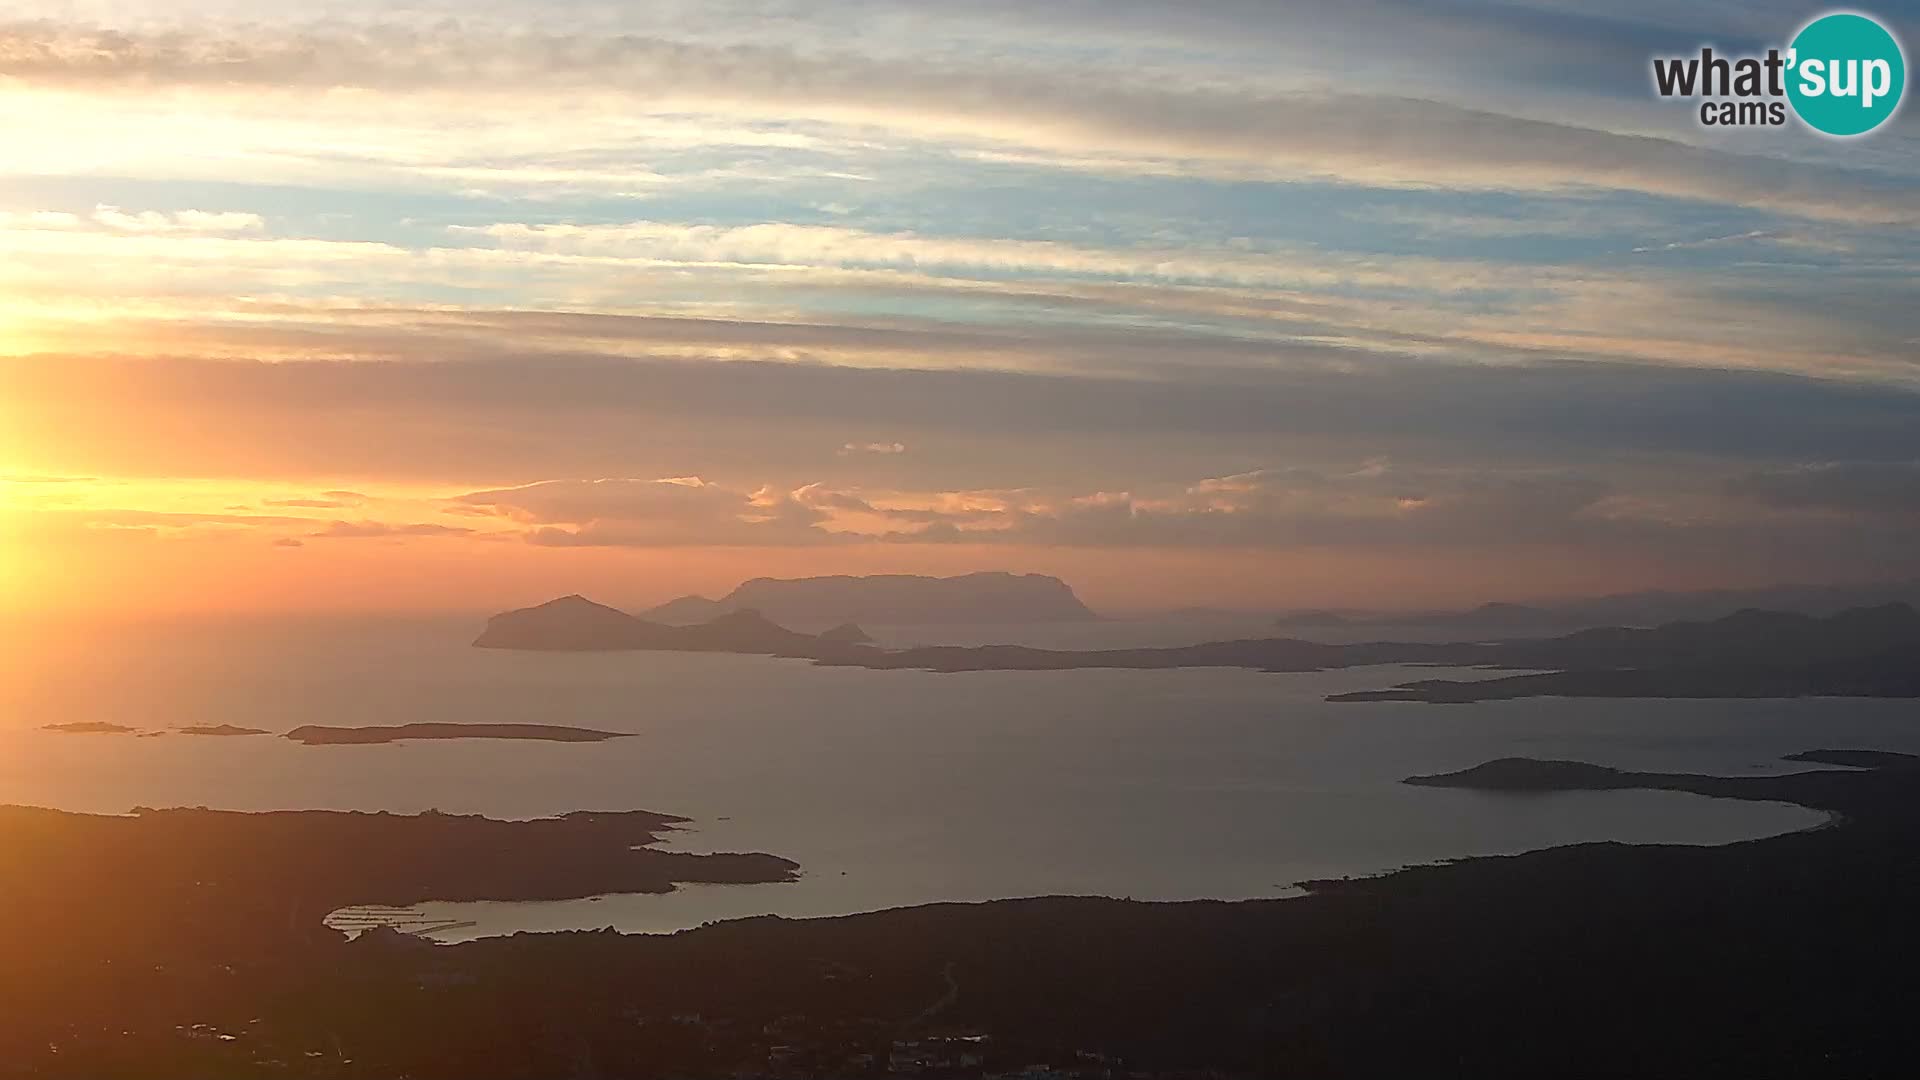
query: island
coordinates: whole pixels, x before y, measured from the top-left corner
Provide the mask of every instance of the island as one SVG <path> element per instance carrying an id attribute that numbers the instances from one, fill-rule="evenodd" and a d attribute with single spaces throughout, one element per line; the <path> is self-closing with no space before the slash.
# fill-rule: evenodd
<path id="1" fill-rule="evenodd" d="M 694 625 L 670 625 L 644 619 L 575 594 L 536 606 L 493 615 L 472 645 L 478 648 L 560 652 L 635 651 L 719 652 L 804 659 L 827 665 L 956 672 L 982 670 L 1058 670 L 1099 667 L 1162 668 L 1202 666 L 1250 667 L 1278 671 L 1307 671 L 1365 663 L 1416 662 L 1491 662 L 1492 655 L 1481 647 L 1413 644 L 1327 645 L 1293 639 L 1258 639 L 1162 648 L 1074 651 L 1012 646 L 928 646 L 894 650 L 877 647 L 857 624 L 843 624 L 818 635 L 789 630 L 756 610 L 734 611 Z"/>
<path id="2" fill-rule="evenodd" d="M 687 595 L 642 613 L 644 620 L 677 625 L 697 624 L 734 611 L 755 610 L 784 625 L 820 625 L 846 623 L 889 625 L 964 623 L 1009 625 L 1093 620 L 1098 618 L 1063 580 L 1048 575 L 980 572 L 948 577 L 910 575 L 822 576 L 794 579 L 758 578 L 745 582 L 719 600 Z"/>
<path id="3" fill-rule="evenodd" d="M 846 621 L 819 634 L 818 641 L 830 645 L 859 645 L 876 644 L 875 639 L 856 623 Z"/>
<path id="4" fill-rule="evenodd" d="M 134 734 L 144 738 L 174 733 L 205 736 L 243 736 L 268 734 L 265 730 L 227 724 L 209 725 L 188 725 L 162 730 L 145 730 L 117 723 L 97 721 L 79 721 L 43 725 L 43 730 L 72 734 Z"/>
<path id="5" fill-rule="evenodd" d="M 315 725 L 298 727 L 286 733 L 286 738 L 308 745 L 355 745 L 382 744 L 408 740 L 496 739 L 565 742 L 601 742 L 613 739 L 631 737 L 633 733 L 611 732 L 567 726 L 520 723 L 456 723 L 423 722 L 388 726 L 343 727 Z"/>
<path id="6" fill-rule="evenodd" d="M 748 654 L 801 656 L 840 646 L 815 636 L 787 630 L 753 610 L 730 612 L 695 626 L 677 626 L 647 621 L 574 594 L 529 608 L 494 615 L 474 643 L 475 647 L 543 651 L 609 651 L 632 650 L 722 652 Z"/>
<path id="7" fill-rule="evenodd" d="M 1580 762 L 1517 757 L 1492 760 L 1458 772 L 1408 777 L 1402 782 L 1412 786 L 1457 788 L 1493 792 L 1540 792 L 1638 789 L 1682 791 L 1721 798 L 1766 799 L 1835 808 L 1840 797 L 1858 791 L 1845 772 L 1805 772 L 1772 777 L 1726 777 L 1627 771 Z M 1888 751 L 1821 749 L 1790 754 L 1783 760 L 1894 773 L 1910 772 L 1920 768 L 1920 757 Z"/>

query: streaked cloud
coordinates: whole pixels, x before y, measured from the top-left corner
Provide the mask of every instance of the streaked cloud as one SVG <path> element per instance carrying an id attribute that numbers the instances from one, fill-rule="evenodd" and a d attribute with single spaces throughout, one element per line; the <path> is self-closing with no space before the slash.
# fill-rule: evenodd
<path id="1" fill-rule="evenodd" d="M 1035 473 L 1087 476 L 1095 462 L 1146 474 L 1175 461 L 1186 474 L 1226 475 L 1243 469 L 1248 457 L 1418 458 L 1475 461 L 1505 456 L 1546 463 L 1646 455 L 1788 464 L 1803 460 L 1920 460 L 1920 395 L 1888 387 L 1775 375 L 1611 364 L 1468 366 L 1377 357 L 1364 364 L 1240 364 L 1181 370 L 1176 378 L 846 367 L 769 361 L 679 362 L 543 352 L 457 361 L 289 362 L 79 356 L 0 358 L 0 387 L 17 411 L 20 471 L 50 474 L 217 476 L 243 471 L 284 486 L 286 477 L 372 477 L 410 481 L 626 474 L 642 462 L 655 474 L 817 480 L 796 469 L 840 470 L 881 459 L 839 453 L 850 429 L 914 432 L 909 462 L 941 486 L 964 474 L 963 486 L 1017 485 Z"/>
<path id="2" fill-rule="evenodd" d="M 1250 604 L 1249 581 L 1284 606 L 1418 596 L 1422 604 L 1693 583 L 1920 573 L 1912 472 L 1920 456 L 1920 316 L 1905 287 L 1920 274 L 1920 143 L 1910 112 L 1870 139 L 1838 144 L 1793 131 L 1714 131 L 1646 90 L 1650 54 L 1766 47 L 1805 13 L 1778 5 L 1371 0 L 1324 6 L 1259 2 L 825 0 L 800 12 L 733 0 L 648 4 L 331 0 L 319 6 L 21 0 L 0 29 L 0 556 L 34 582 L 85 582 L 101 599 L 354 606 L 530 601 L 597 582 L 673 594 L 767 572 L 958 571 L 988 566 L 1067 574 L 1140 603 L 1193 590 Z"/>
<path id="3" fill-rule="evenodd" d="M 1729 487 L 1733 493 L 1778 507 L 1872 514 L 1920 515 L 1920 461 L 1882 461 L 1874 462 L 1826 462 L 1751 473 L 1734 478 Z"/>
<path id="4" fill-rule="evenodd" d="M 516 488 L 476 492 L 457 497 L 460 504 L 489 509 L 532 528 L 524 535 L 529 542 L 544 546 L 637 546 L 789 544 L 826 541 L 830 536 L 818 528 L 826 518 L 789 494 L 764 487 L 750 492 L 734 490 L 694 477 L 658 479 L 602 479 L 583 481 L 548 481 Z"/>
<path id="5" fill-rule="evenodd" d="M 356 521 L 335 520 L 320 530 L 305 534 L 310 539 L 380 539 L 398 537 L 445 537 L 474 535 L 473 529 L 434 523 L 392 523 L 366 520 Z"/>
<path id="6" fill-rule="evenodd" d="M 718 46 L 642 36 L 476 35 L 445 27 L 429 36 L 401 26 L 267 31 L 255 35 L 148 34 L 40 22 L 0 27 L 0 74 L 30 86 L 85 90 L 166 89 L 253 93 L 360 89 L 387 94 L 464 93 L 496 101 L 506 94 L 624 94 L 646 101 L 653 111 L 779 116 L 890 130 L 898 137 L 959 139 L 1018 145 L 1062 154 L 1064 164 L 1087 165 L 1105 154 L 1113 167 L 1163 161 L 1235 175 L 1322 177 L 1379 187 L 1451 186 L 1497 190 L 1613 189 L 1754 207 L 1825 220 L 1913 225 L 1920 221 L 1920 200 L 1907 187 L 1879 182 L 1871 173 L 1709 149 L 1668 139 L 1506 115 L 1419 98 L 1223 89 L 1143 88 L 1137 81 L 1022 67 L 982 70 L 843 54 L 814 54 L 770 44 Z"/>

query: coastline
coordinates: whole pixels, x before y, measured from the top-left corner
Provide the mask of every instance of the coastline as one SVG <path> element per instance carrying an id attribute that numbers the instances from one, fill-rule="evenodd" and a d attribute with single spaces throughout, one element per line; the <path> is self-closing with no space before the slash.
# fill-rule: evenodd
<path id="1" fill-rule="evenodd" d="M 68 1038 L 57 1063 L 74 1075 L 114 1077 L 221 1074 L 250 1062 L 342 1047 L 358 1072 L 315 1063 L 298 1076 L 385 1074 L 488 1080 L 561 1070 L 579 1045 L 622 1075 L 722 1074 L 765 1061 L 776 1039 L 854 1055 L 873 1039 L 965 1028 L 1032 1055 L 1089 1050 L 1150 1069 L 1402 1075 L 1420 1062 L 1458 1062 L 1458 1075 L 1558 1072 L 1576 1047 L 1589 1074 L 1619 1074 L 1650 1055 L 1674 1072 L 1750 1071 L 1770 1063 L 1798 1075 L 1871 1075 L 1904 1060 L 1901 1040 L 1879 1037 L 1915 1004 L 1907 961 L 1920 937 L 1908 914 L 1920 900 L 1920 758 L 1815 751 L 1799 761 L 1873 766 L 1748 777 L 1626 772 L 1567 762 L 1491 765 L 1416 781 L 1482 790 L 1598 790 L 1645 787 L 1740 799 L 1787 800 L 1839 816 L 1822 827 L 1712 847 L 1590 843 L 1402 869 L 1381 876 L 1322 883 L 1291 899 L 1154 903 L 1084 897 L 928 905 L 821 919 L 747 918 L 660 937 L 599 932 L 525 933 L 440 947 L 384 932 L 347 942 L 318 926 L 324 898 L 285 907 L 287 865 L 327 876 L 311 857 L 261 867 L 217 812 L 165 811 L 123 820 L 0 810 L 0 828 L 72 850 L 75 839 L 133 855 L 114 833 L 142 820 L 229 828 L 224 842 L 184 827 L 130 909 L 128 866 L 74 859 L 66 872 L 99 882 L 91 894 L 71 880 L 54 908 L 9 893 L 8 943 L 31 997 L 12 995 L 0 1045 L 13 1061 L 47 1064 L 48 1032 L 71 1029 L 130 993 L 147 1003 L 138 1016 L 102 1012 L 130 1034 L 99 1043 Z M 584 865 L 604 875 L 603 841 L 656 836 L 671 815 L 580 815 L 569 827 L 595 834 Z M 626 1034 L 697 1013 L 703 1041 L 670 1051 Z M 522 855 L 550 851 L 554 821 L 503 826 L 453 818 L 453 828 L 519 832 Z M 181 1042 L 174 1030 L 201 1022 L 240 1032 L 231 1043 Z M 406 905 L 421 888 L 353 891 L 346 903 Z M 336 815 L 368 830 L 421 828 L 418 817 Z M 376 848 L 347 844 L 348 867 L 381 862 Z M 741 856 L 755 873 L 793 872 L 781 859 Z M 145 956 L 152 970 L 100 966 L 114 956 Z M 951 990 L 961 989 L 935 1020 L 914 1020 Z M 267 892 L 241 887 L 233 873 L 264 873 Z M 650 865 L 653 880 L 687 880 L 678 866 Z M 1539 1035 L 1522 1043 L 1498 1035 L 1518 1023 Z M 308 813 L 256 816 L 311 824 Z M 416 879 L 413 862 L 382 864 Z M 526 1025 L 560 1036 L 528 1041 Z M 1755 1010 L 1779 1019 L 1754 1030 Z M 232 970 L 211 983 L 190 973 Z"/>

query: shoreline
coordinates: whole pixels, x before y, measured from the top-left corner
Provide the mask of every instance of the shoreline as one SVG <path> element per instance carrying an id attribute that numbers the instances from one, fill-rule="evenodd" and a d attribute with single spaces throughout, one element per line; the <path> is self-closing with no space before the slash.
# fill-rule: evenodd
<path id="1" fill-rule="evenodd" d="M 406 1074 L 425 1080 L 495 1080 L 566 1073 L 585 1051 L 601 1070 L 624 1076 L 759 1074 L 778 1045 L 805 1044 L 835 1071 L 877 1042 L 965 1030 L 1026 1061 L 1093 1052 L 1140 1070 L 1398 1077 L 1445 1061 L 1445 1075 L 1567 1074 L 1623 1075 L 1656 1060 L 1665 1074 L 1895 1075 L 1913 1060 L 1902 1021 L 1918 1003 L 1910 958 L 1919 954 L 1920 757 L 1831 749 L 1788 756 L 1795 761 L 1858 766 L 1752 777 L 1630 772 L 1573 762 L 1502 759 L 1414 783 L 1489 791 L 1653 789 L 1795 804 L 1839 815 L 1818 827 L 1714 846 L 1589 843 L 1399 869 L 1379 876 L 1316 883 L 1305 896 L 1232 902 L 1047 898 L 925 905 L 819 919 L 743 918 L 665 936 L 576 931 L 491 937 L 440 947 L 388 931 L 346 940 L 316 923 L 346 903 L 403 908 L 421 896 L 419 854 L 448 857 L 445 844 L 407 845 L 399 862 L 381 832 L 444 828 L 515 837 L 516 874 L 555 854 L 554 836 L 573 834 L 574 865 L 604 876 L 606 839 L 644 840 L 675 821 L 670 815 L 591 814 L 513 824 L 436 816 L 270 813 L 267 835 L 218 811 L 162 811 L 111 819 L 0 807 L 0 829 L 23 859 L 62 880 L 0 894 L 0 935 L 16 966 L 0 1024 L 0 1059 L 92 1078 L 238 1074 L 265 1060 L 304 1062 L 289 1075 L 318 1078 Z M 285 843 L 287 823 L 353 828 L 323 859 Z M 456 878 L 497 861 L 490 841 L 436 866 Z M 338 882 L 369 869 L 406 885 L 387 892 Z M 757 874 L 795 869 L 772 856 L 739 856 Z M 195 1024 L 235 1034 L 231 1041 L 180 1039 Z M 687 880 L 670 861 L 645 868 L 654 880 Z M 314 896 L 298 884 L 302 873 L 335 883 Z M 495 883 L 468 877 L 470 895 L 498 895 Z M 644 848 L 625 859 L 676 859 Z"/>

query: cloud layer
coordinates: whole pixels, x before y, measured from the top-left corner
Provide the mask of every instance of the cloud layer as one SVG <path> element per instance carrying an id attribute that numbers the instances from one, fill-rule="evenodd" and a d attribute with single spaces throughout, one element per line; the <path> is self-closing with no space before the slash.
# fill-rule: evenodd
<path id="1" fill-rule="evenodd" d="M 1620 189 L 1848 222 L 1916 224 L 1920 201 L 1908 185 L 1881 183 L 1870 173 L 1703 148 L 1675 140 L 1540 120 L 1410 97 L 1140 86 L 1138 81 L 1028 66 L 983 70 L 844 54 L 816 54 L 777 45 L 716 45 L 632 35 L 577 37 L 528 33 L 490 38 L 443 27 L 428 34 L 398 26 L 237 35 L 147 34 L 40 22 L 0 27 L 0 75 L 33 87 L 85 91 L 317 92 L 351 89 L 390 93 L 454 93 L 482 97 L 619 93 L 662 113 L 704 111 L 884 128 L 907 138 L 939 137 L 1027 147 L 1069 159 L 1090 155 L 1244 174 L 1248 170 L 1393 187 L 1449 186 L 1503 190 Z"/>
<path id="2" fill-rule="evenodd" d="M 1825 141 L 1797 128 L 1713 130 L 1647 88 L 1652 55 L 1765 49 L 1806 14 L 1794 6 L 1623 4 L 1583 10 L 1552 0 L 1280 4 L 838 0 L 788 10 L 732 0 L 648 4 L 331 0 L 317 8 L 22 0 L 0 35 L 0 566 L 117 595 L 240 596 L 293 605 L 526 599 L 606 581 L 677 593 L 768 572 L 1005 568 L 1080 573 L 1143 604 L 1208 589 L 1236 602 L 1383 602 L 1395 594 L 1474 599 L 1687 583 L 1919 574 L 1920 346 L 1920 146 L 1911 109 L 1869 140 Z"/>

